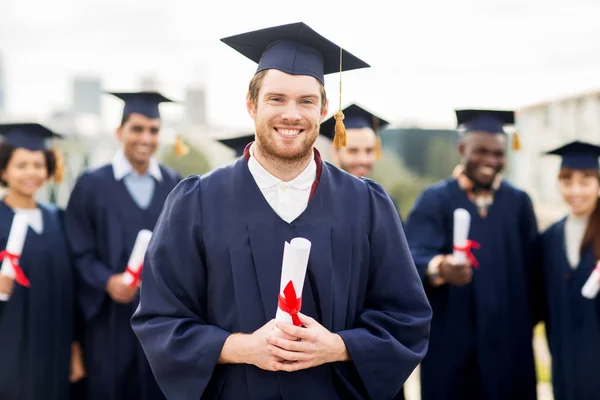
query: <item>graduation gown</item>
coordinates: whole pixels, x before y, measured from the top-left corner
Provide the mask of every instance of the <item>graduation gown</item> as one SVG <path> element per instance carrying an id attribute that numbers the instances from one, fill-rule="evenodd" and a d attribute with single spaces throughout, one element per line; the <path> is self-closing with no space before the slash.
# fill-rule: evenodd
<path id="1" fill-rule="evenodd" d="M 407 219 L 405 230 L 414 260 L 424 283 L 433 311 L 429 350 L 421 366 L 422 400 L 455 399 L 465 400 L 472 399 L 536 399 L 536 380 L 532 344 L 532 329 L 536 319 L 534 315 L 535 307 L 531 300 L 534 291 L 533 286 L 539 240 L 536 221 L 531 202 L 527 194 L 503 181 L 496 193 L 487 217 L 480 217 L 475 206 L 460 188 L 456 179 L 452 178 L 428 187 L 417 199 Z M 474 272 L 472 282 L 462 287 L 446 284 L 433 288 L 425 276 L 427 265 L 435 255 L 453 253 L 453 211 L 458 208 L 464 208 L 471 213 L 470 239 L 480 243 L 481 249 L 472 250 L 480 265 Z"/>
<path id="2" fill-rule="evenodd" d="M 137 304 L 137 298 L 130 304 L 116 304 L 105 291 L 106 283 L 111 275 L 124 272 L 138 232 L 142 229 L 153 230 L 165 200 L 180 178 L 176 172 L 161 166 L 162 181 L 156 183 L 150 206 L 144 210 L 135 203 L 122 180 L 115 180 L 111 164 L 86 172 L 78 179 L 69 200 L 65 216 L 68 237 L 74 256 L 75 267 L 82 283 L 78 295 L 78 300 L 85 318 L 85 338 L 86 350 L 84 354 L 88 375 L 87 382 L 89 399 L 114 400 L 126 399 L 130 400 L 165 399 L 153 377 L 144 355 L 132 330 L 129 322 Z"/>
<path id="3" fill-rule="evenodd" d="M 581 294 L 581 289 L 594 269 L 596 262 L 591 244 L 584 251 L 576 269 L 571 269 L 566 255 L 565 244 L 565 218 L 546 229 L 542 237 L 548 309 L 547 322 L 547 335 L 552 358 L 552 372 L 554 396 L 556 400 L 597 400 L 600 396 L 600 373 L 598 367 L 600 356 L 600 296 L 593 300 L 584 298 Z"/>
<path id="4" fill-rule="evenodd" d="M 4 304 L 3 313 L 0 317 L 0 400 L 62 400 L 69 399 L 70 385 L 69 381 L 70 367 L 71 345 L 74 339 L 74 275 L 62 224 L 60 210 L 50 205 L 39 205 L 42 212 L 43 224 L 43 231 L 40 235 L 29 227 L 19 264 L 30 282 L 30 287 L 26 288 L 16 283 L 10 299 Z M 5 249 L 14 215 L 13 210 L 0 200 L 0 249 Z"/>
<path id="5" fill-rule="evenodd" d="M 426 353 L 431 310 L 412 260 L 394 206 L 381 186 L 369 180 L 356 178 L 324 162 L 318 163 L 321 173 L 314 195 L 303 213 L 288 225 L 269 205 L 251 175 L 246 160 L 241 157 L 237 162 L 201 177 L 187 177 L 169 196 L 147 253 L 139 307 L 132 319 L 132 325 L 146 353 L 159 384 L 169 399 L 187 400 L 196 399 L 248 400 L 271 399 L 392 399 Z M 353 362 L 328 364 L 294 373 L 269 372 L 250 365 L 216 365 L 222 346 L 232 332 L 252 333 L 276 316 L 284 243 L 297 236 L 308 238 L 312 245 L 303 294 L 302 311 L 342 337 Z"/>

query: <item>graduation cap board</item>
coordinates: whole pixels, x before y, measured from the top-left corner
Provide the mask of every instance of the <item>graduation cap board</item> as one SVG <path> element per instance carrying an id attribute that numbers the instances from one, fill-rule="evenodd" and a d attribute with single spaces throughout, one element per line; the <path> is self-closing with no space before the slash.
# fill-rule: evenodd
<path id="1" fill-rule="evenodd" d="M 242 157 L 243 153 L 246 146 L 255 139 L 255 134 L 248 135 L 231 138 L 222 139 L 218 139 L 219 142 L 227 146 L 235 151 L 237 157 Z"/>
<path id="2" fill-rule="evenodd" d="M 352 129 L 371 128 L 377 136 L 380 130 L 389 125 L 389 122 L 375 115 L 356 104 L 352 104 L 343 109 L 343 111 L 345 118 L 345 129 Z M 333 140 L 335 133 L 335 119 L 333 116 L 321 123 L 320 130 L 320 134 Z M 380 139 L 378 135 L 377 138 L 376 147 L 377 157 L 380 157 L 381 149 Z"/>
<path id="3" fill-rule="evenodd" d="M 160 119 L 159 104 L 164 103 L 169 103 L 174 101 L 157 92 L 149 92 L 109 92 L 107 93 L 119 98 L 125 102 L 123 113 L 123 119 L 133 113 L 138 113 L 152 119 Z"/>
<path id="4" fill-rule="evenodd" d="M 488 110 L 464 109 L 455 111 L 457 119 L 458 128 L 464 128 L 466 132 L 484 132 L 492 134 L 505 134 L 504 125 L 515 125 L 515 115 L 514 111 L 498 110 Z M 513 150 L 519 150 L 521 146 L 517 131 L 515 132 L 512 139 L 512 146 Z"/>
<path id="5" fill-rule="evenodd" d="M 340 72 L 340 110 L 335 114 L 336 126 L 336 132 L 334 143 L 337 147 L 344 147 L 346 143 L 344 123 L 344 115 L 341 109 L 341 72 L 370 67 L 367 63 L 327 39 L 302 22 L 297 22 L 248 32 L 224 38 L 220 40 L 259 65 L 255 73 L 265 70 L 274 69 L 293 75 L 306 75 L 314 77 L 324 85 L 324 75 Z"/>
<path id="6" fill-rule="evenodd" d="M 8 144 L 16 148 L 23 148 L 32 151 L 42 151 L 52 149 L 55 155 L 56 161 L 56 166 L 54 176 L 54 180 L 58 183 L 62 182 L 64 167 L 64 163 L 62 153 L 51 143 L 51 139 L 56 138 L 61 138 L 62 136 L 52 131 L 46 127 L 38 123 L 7 123 L 5 124 L 0 124 L 0 134 L 3 138 L 3 142 Z"/>
<path id="7" fill-rule="evenodd" d="M 580 141 L 574 141 L 560 147 L 545 153 L 547 155 L 556 155 L 562 157 L 561 168 L 577 169 L 578 170 L 591 169 L 600 170 L 600 164 L 599 160 L 600 154 L 600 146 Z"/>

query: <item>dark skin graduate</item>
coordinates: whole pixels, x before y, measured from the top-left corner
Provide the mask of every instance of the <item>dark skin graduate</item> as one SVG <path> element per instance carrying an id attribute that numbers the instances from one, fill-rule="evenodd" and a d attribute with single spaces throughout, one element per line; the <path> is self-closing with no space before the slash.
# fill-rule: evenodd
<path id="1" fill-rule="evenodd" d="M 490 188 L 496 178 L 502 171 L 505 168 L 507 140 L 505 135 L 493 135 L 483 132 L 472 131 L 465 134 L 458 145 L 458 150 L 465 175 L 479 187 L 485 189 Z M 443 280 L 453 285 L 462 286 L 471 282 L 473 273 L 473 269 L 468 260 L 466 264 L 460 264 L 455 261 L 454 257 L 450 254 L 445 256 L 444 261 L 441 263 L 439 275 Z"/>

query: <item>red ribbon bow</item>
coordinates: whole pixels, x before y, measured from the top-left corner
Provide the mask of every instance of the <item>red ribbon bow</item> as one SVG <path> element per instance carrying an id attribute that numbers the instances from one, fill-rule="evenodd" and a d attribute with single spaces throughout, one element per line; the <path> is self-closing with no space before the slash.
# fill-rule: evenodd
<path id="1" fill-rule="evenodd" d="M 458 251 L 466 253 L 467 257 L 472 265 L 476 268 L 479 266 L 478 262 L 475 257 L 471 251 L 471 249 L 479 249 L 481 245 L 477 242 L 471 240 L 467 240 L 465 246 L 461 247 L 454 245 L 453 248 L 456 251 Z"/>
<path id="2" fill-rule="evenodd" d="M 141 263 L 139 267 L 137 272 L 132 269 L 128 266 L 127 265 L 126 272 L 127 272 L 131 275 L 133 279 L 129 286 L 132 288 L 136 287 L 141 278 L 142 269 L 143 267 L 143 263 Z"/>
<path id="3" fill-rule="evenodd" d="M 9 260 L 12 266 L 15 273 L 15 281 L 19 284 L 25 287 L 30 287 L 30 283 L 28 279 L 18 264 L 19 262 L 20 256 L 9 252 L 6 250 L 2 250 L 4 251 L 0 251 L 0 260 L 4 260 L 5 258 Z"/>
<path id="4" fill-rule="evenodd" d="M 298 316 L 299 311 L 300 312 L 302 301 L 301 297 L 296 297 L 297 295 L 292 281 L 290 280 L 284 289 L 283 294 L 284 294 L 283 298 L 279 293 L 278 300 L 278 305 L 281 310 L 289 314 L 292 318 L 293 324 L 296 326 L 303 326 Z"/>

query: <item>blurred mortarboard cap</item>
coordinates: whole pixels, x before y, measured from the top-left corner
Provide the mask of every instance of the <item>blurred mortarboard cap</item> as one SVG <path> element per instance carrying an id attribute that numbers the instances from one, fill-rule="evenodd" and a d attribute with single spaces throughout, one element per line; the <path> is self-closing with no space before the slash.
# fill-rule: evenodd
<path id="1" fill-rule="evenodd" d="M 0 124 L 0 133 L 4 138 L 4 142 L 14 147 L 27 149 L 33 151 L 44 151 L 52 146 L 47 142 L 53 138 L 58 138 L 62 137 L 39 123 L 8 123 L 4 124 Z"/>
<path id="2" fill-rule="evenodd" d="M 593 169 L 600 170 L 600 165 L 599 161 L 600 153 L 600 146 L 580 141 L 574 141 L 560 147 L 544 153 L 548 155 L 556 155 L 562 157 L 561 168 L 578 169 L 578 170 L 589 169 Z"/>
<path id="3" fill-rule="evenodd" d="M 271 69 L 275 69 L 293 75 L 305 75 L 314 77 L 324 85 L 324 75 L 363 68 L 370 67 L 368 64 L 324 37 L 302 22 L 297 22 L 248 32 L 220 39 L 221 41 L 258 64 L 256 72 Z M 335 117 L 337 122 L 334 143 L 335 147 L 344 147 L 346 143 L 344 123 L 343 122 L 344 116 L 341 110 L 341 74 L 340 77 L 340 109 Z"/>
<path id="4" fill-rule="evenodd" d="M 346 129 L 358 129 L 367 127 L 373 129 L 376 134 L 382 129 L 389 125 L 389 122 L 375 115 L 356 104 L 352 104 L 343 109 L 345 117 L 344 121 Z M 333 140 L 335 127 L 335 118 L 332 116 L 320 124 L 320 134 Z"/>
<path id="5" fill-rule="evenodd" d="M 467 109 L 456 110 L 457 124 L 458 128 L 462 128 L 467 132 L 484 132 L 492 134 L 506 134 L 503 126 L 515 124 L 515 112 L 507 110 L 489 110 Z M 513 135 L 512 147 L 515 151 L 520 149 L 520 142 L 517 131 Z"/>
<path id="6" fill-rule="evenodd" d="M 244 151 L 245 147 L 255 139 L 255 134 L 249 134 L 251 135 L 246 135 L 232 138 L 218 139 L 219 142 L 227 146 L 235 151 L 237 157 L 242 156 Z"/>
<path id="7" fill-rule="evenodd" d="M 152 119 L 156 119 L 160 118 L 159 105 L 161 103 L 175 102 L 174 101 L 157 92 L 143 91 L 145 92 L 107 92 L 121 99 L 125 102 L 123 113 L 123 119 L 133 113 L 138 113 Z"/>

